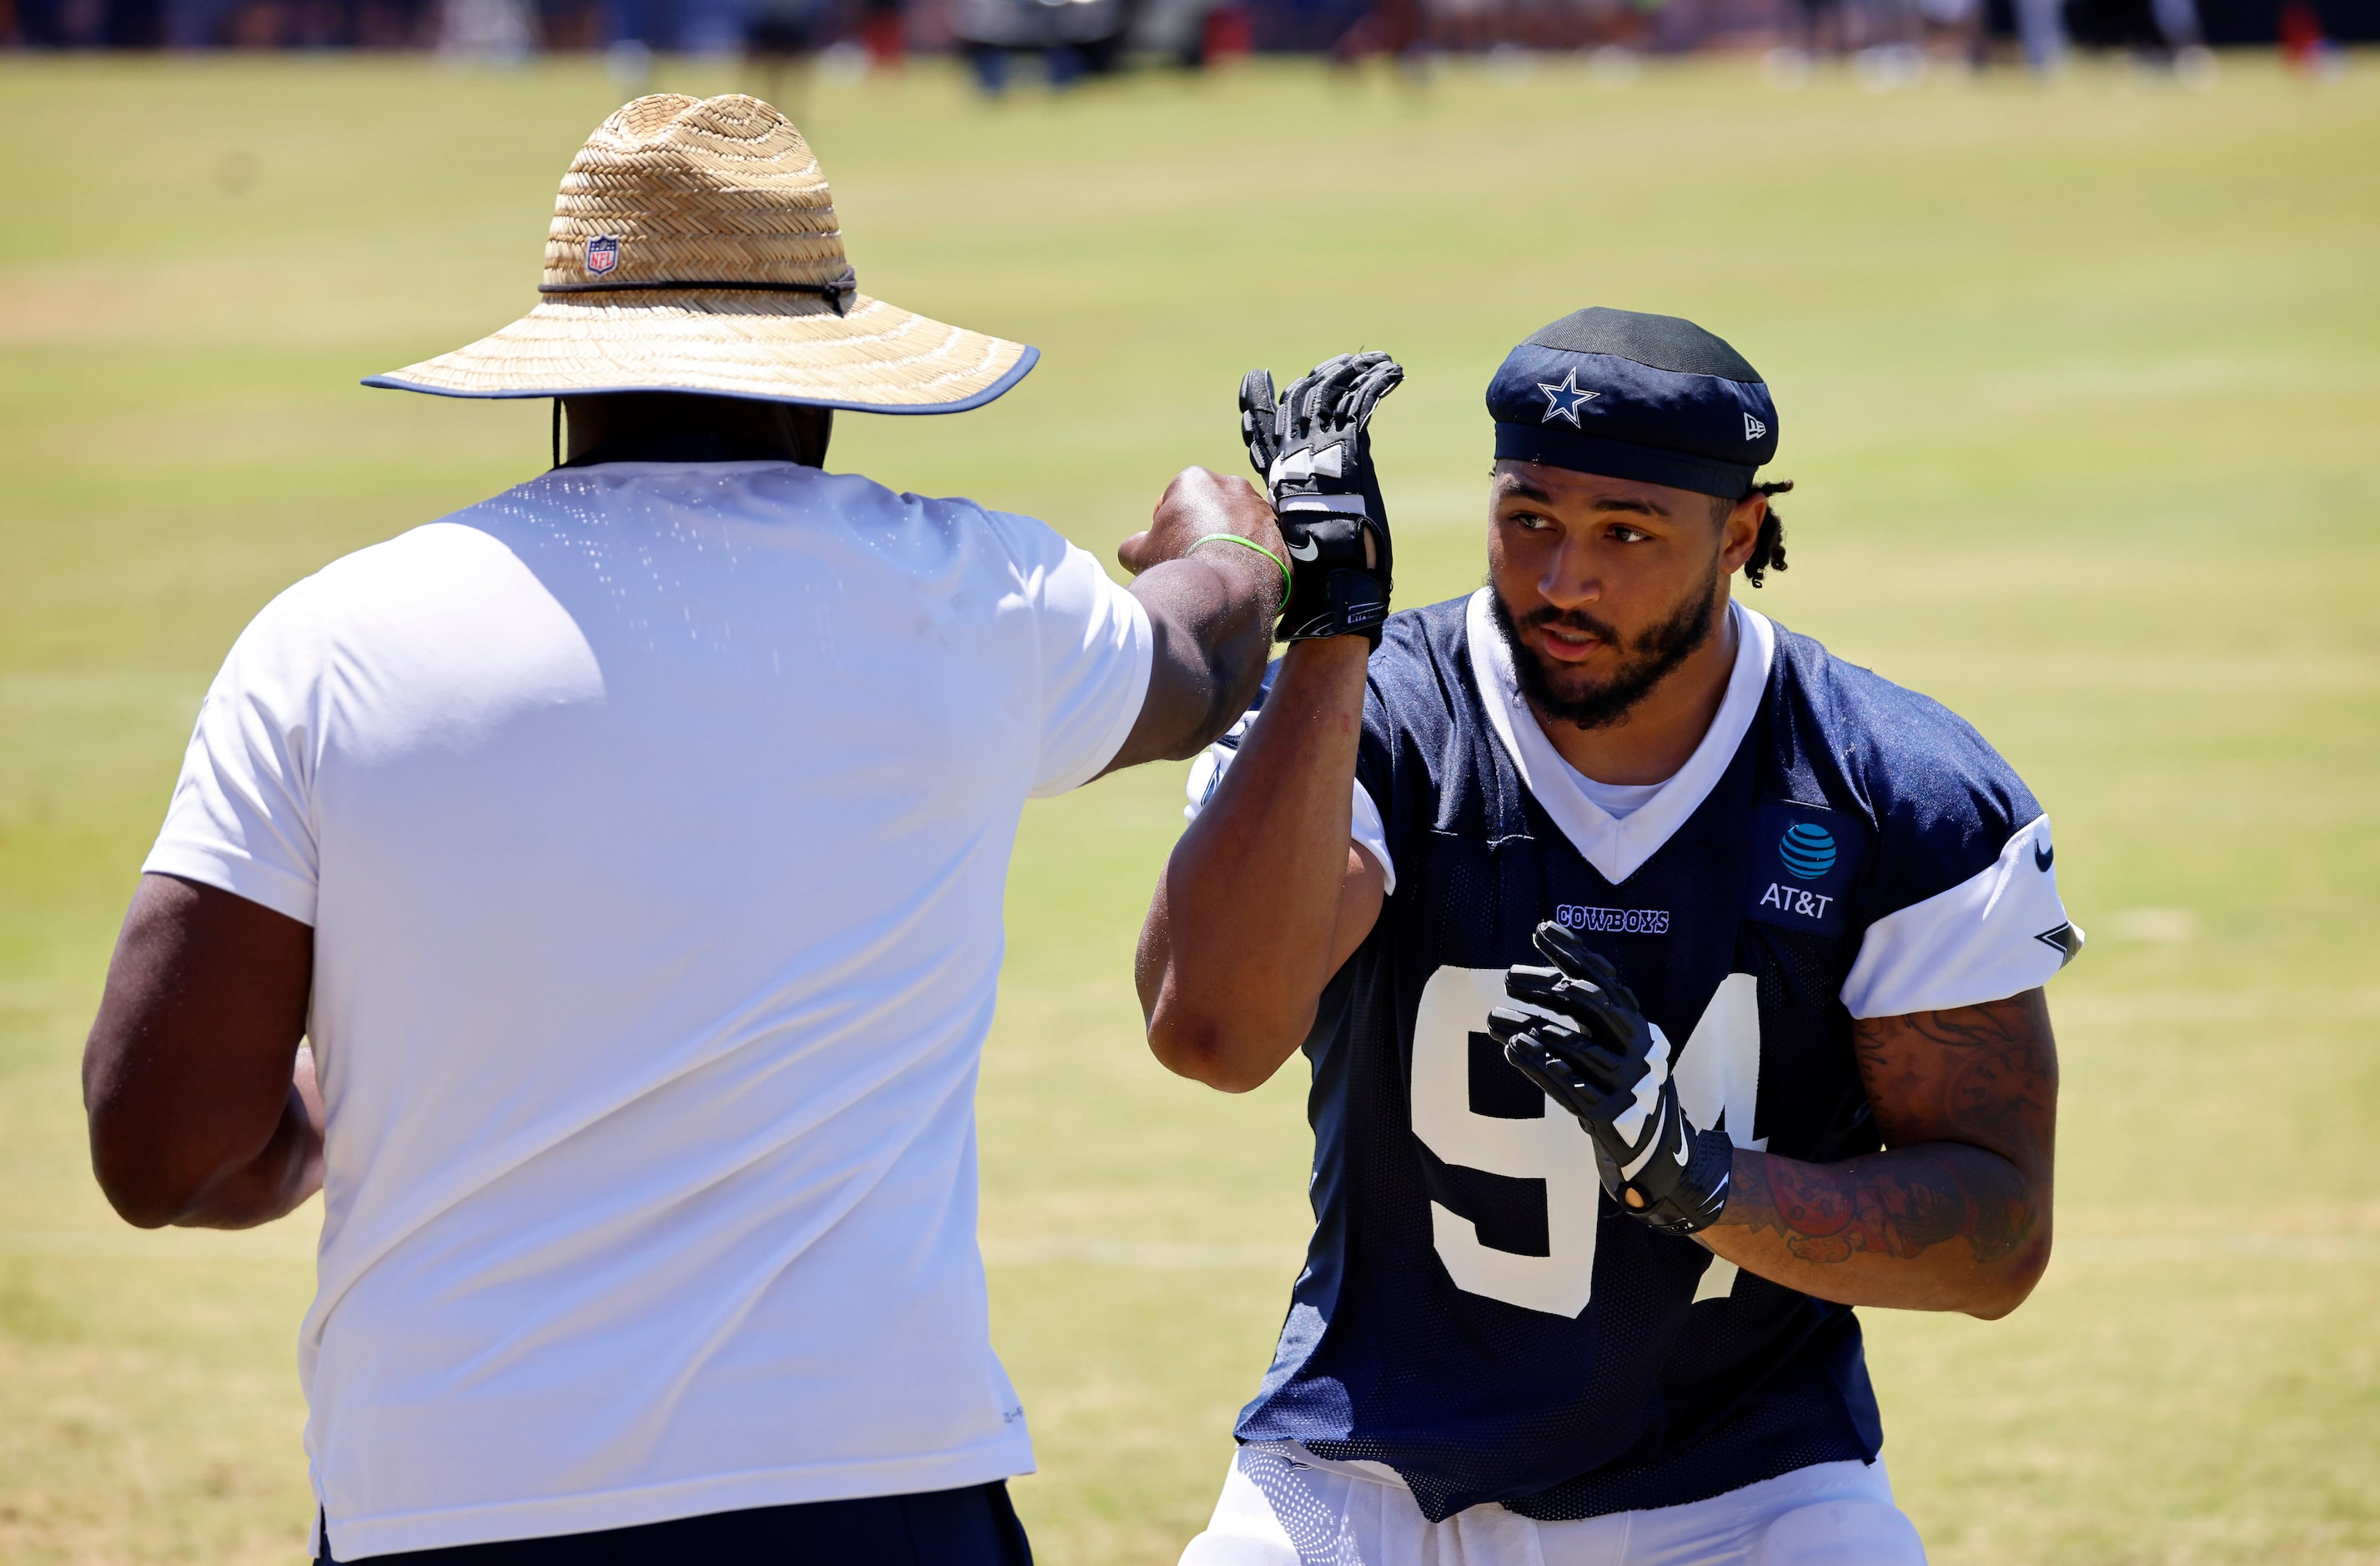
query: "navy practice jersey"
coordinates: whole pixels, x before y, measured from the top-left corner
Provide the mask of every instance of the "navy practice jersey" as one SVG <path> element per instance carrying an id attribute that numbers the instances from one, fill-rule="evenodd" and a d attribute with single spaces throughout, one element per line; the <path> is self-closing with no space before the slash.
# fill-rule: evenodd
<path id="1" fill-rule="evenodd" d="M 1484 1027 L 1510 965 L 1540 962 L 1530 935 L 1547 918 L 1570 924 L 1613 962 L 1677 1050 L 1677 1079 L 1689 1116 L 1749 1146 L 1807 1160 L 1836 1161 L 1880 1145 L 1851 1049 L 1852 1018 L 1981 1002 L 2039 985 L 2080 943 L 2057 902 L 2046 818 L 2012 771 L 1957 716 L 1739 608 L 1737 675 L 1711 737 L 1663 795 L 1618 823 L 1591 808 L 1511 686 L 1509 653 L 1479 598 L 1396 614 L 1370 664 L 1354 835 L 1391 869 L 1393 888 L 1369 937 L 1327 989 L 1311 1038 L 1314 1234 L 1273 1365 L 1236 1427 L 1241 1440 L 1394 1469 L 1433 1521 L 1487 1500 L 1546 1520 L 1691 1502 L 1817 1462 L 1874 1457 L 1882 1435 L 1852 1311 L 1757 1279 L 1621 1213 L 1603 1195 L 1587 1134 L 1504 1061 Z M 1236 739 L 1193 776 L 1194 814 Z"/>

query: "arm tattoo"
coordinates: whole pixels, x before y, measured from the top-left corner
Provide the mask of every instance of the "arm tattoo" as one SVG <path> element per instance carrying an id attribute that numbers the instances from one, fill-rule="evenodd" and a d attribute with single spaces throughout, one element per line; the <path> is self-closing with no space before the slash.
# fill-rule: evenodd
<path id="1" fill-rule="evenodd" d="M 1887 1142 L 1899 1147 L 1928 1141 L 1961 1141 L 2022 1162 L 2036 1150 L 2046 1151 L 2054 1112 L 2058 1071 L 2046 1007 L 2036 989 L 2009 1000 L 1952 1010 L 1854 1021 L 1852 1041 L 1861 1074 Z"/>
<path id="2" fill-rule="evenodd" d="M 1825 1166 L 1780 1157 L 1738 1155 L 1740 1172 L 1723 1221 L 1778 1232 L 1791 1254 L 1808 1262 L 1839 1263 L 1861 1254 L 1907 1259 L 1952 1239 L 1964 1239 L 1975 1264 L 1990 1266 L 2025 1247 L 2039 1232 L 2047 1191 L 2058 1069 L 2046 1008 L 2038 990 L 1997 1003 L 1855 1022 L 1853 1046 L 1877 1122 L 1892 1151 Z"/>
<path id="3" fill-rule="evenodd" d="M 1840 1263 L 1863 1254 L 1907 1260 L 1948 1240 L 1964 1238 L 1977 1265 L 1997 1263 L 2022 1247 L 2039 1227 L 2024 1177 L 2008 1160 L 1976 1148 L 1945 1147 L 1913 1148 L 1836 1165 L 1817 1165 L 1774 1156 L 1764 1157 L 1753 1179 L 1735 1182 L 1724 1221 L 1742 1223 L 1755 1232 L 1775 1229 L 1792 1256 L 1815 1263 Z"/>

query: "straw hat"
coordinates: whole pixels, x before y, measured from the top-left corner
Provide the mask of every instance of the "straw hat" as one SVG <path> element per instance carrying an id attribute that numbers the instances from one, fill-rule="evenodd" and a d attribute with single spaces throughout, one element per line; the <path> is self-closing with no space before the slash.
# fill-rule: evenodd
<path id="1" fill-rule="evenodd" d="M 952 413 L 985 405 L 1019 382 L 1038 358 L 1035 348 L 943 324 L 856 291 L 827 182 L 804 138 L 778 110 L 750 96 L 653 95 L 626 103 L 596 129 L 565 175 L 546 244 L 541 302 L 525 317 L 456 351 L 365 381 L 363 384 L 457 396 L 511 398 L 628 391 L 686 391 L 887 413 Z"/>

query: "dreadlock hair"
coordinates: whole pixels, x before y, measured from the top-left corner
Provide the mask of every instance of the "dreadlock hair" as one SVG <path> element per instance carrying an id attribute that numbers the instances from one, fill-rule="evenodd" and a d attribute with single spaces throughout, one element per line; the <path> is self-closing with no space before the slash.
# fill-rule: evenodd
<path id="1" fill-rule="evenodd" d="M 1781 517 L 1774 504 L 1774 497 L 1795 488 L 1792 480 L 1781 480 L 1758 483 L 1749 492 L 1768 497 L 1771 503 L 1767 508 L 1751 552 L 1742 569 L 1748 585 L 1756 589 L 1762 586 L 1766 573 L 1772 568 L 1780 571 L 1788 569 Z M 1735 503 L 1721 501 L 1717 508 L 1722 519 Z"/>

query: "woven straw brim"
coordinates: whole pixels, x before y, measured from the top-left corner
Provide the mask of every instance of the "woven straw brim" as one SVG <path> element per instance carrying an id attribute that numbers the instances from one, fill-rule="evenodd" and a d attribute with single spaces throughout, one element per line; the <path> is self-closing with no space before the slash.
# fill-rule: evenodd
<path id="1" fill-rule="evenodd" d="M 852 295 L 844 316 L 820 299 L 773 292 L 702 289 L 585 294 L 545 298 L 527 316 L 464 348 L 364 381 L 365 385 L 467 397 L 514 398 L 637 391 L 709 394 L 883 413 L 932 414 L 962 411 L 987 404 L 1020 381 L 1038 358 L 1033 347 L 947 325 L 865 295 Z"/>

